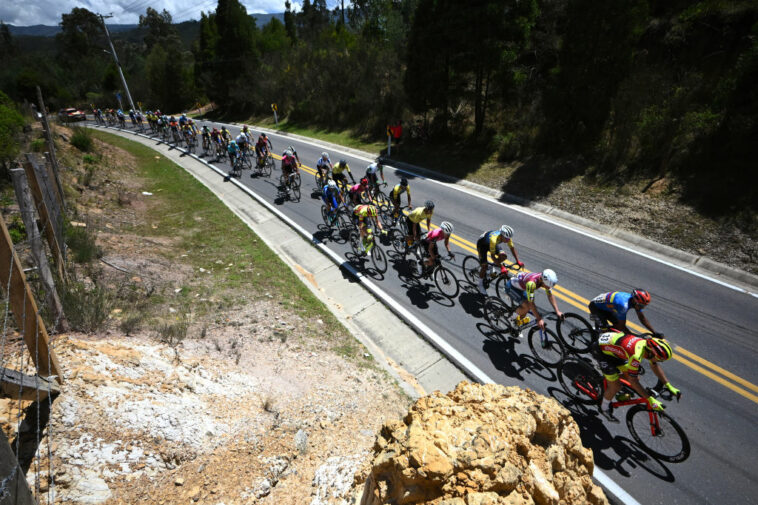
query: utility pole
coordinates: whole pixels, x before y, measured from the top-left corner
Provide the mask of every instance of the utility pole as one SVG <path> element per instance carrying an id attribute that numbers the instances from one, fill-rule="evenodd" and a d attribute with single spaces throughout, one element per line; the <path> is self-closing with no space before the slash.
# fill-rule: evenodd
<path id="1" fill-rule="evenodd" d="M 111 53 L 114 59 L 116 65 L 118 69 L 121 80 L 132 110 L 138 110 L 135 106 L 133 101 L 121 67 L 120 63 L 118 59 L 117 54 L 113 45 L 104 19 L 113 17 L 112 15 L 104 16 L 102 14 L 98 14 L 101 20 L 109 44 L 111 49 Z"/>

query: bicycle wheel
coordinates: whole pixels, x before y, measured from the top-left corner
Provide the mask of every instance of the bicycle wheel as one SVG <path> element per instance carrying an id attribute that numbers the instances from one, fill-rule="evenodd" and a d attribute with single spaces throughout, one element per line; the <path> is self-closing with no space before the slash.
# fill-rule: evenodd
<path id="1" fill-rule="evenodd" d="M 497 298 L 493 297 L 487 297 L 484 304 L 484 311 L 485 318 L 492 327 L 501 332 L 511 332 L 511 327 L 510 318 L 512 314 L 510 308 Z"/>
<path id="2" fill-rule="evenodd" d="M 564 313 L 564 318 L 558 321 L 557 328 L 558 334 L 561 339 L 567 348 L 576 353 L 585 353 L 589 351 L 594 339 L 594 330 L 587 320 L 575 313 Z"/>
<path id="3" fill-rule="evenodd" d="M 380 212 L 380 217 L 382 224 L 385 228 L 389 230 L 391 227 L 392 229 L 393 222 L 393 218 L 391 212 Z"/>
<path id="4" fill-rule="evenodd" d="M 362 256 L 364 252 L 362 245 L 362 240 L 359 233 L 356 230 L 350 233 L 349 239 L 352 251 L 357 256 Z"/>
<path id="5" fill-rule="evenodd" d="M 385 212 L 389 211 L 389 201 L 385 194 L 380 190 L 376 189 L 374 196 L 374 200 L 376 205 L 380 211 Z"/>
<path id="6" fill-rule="evenodd" d="M 556 367 L 563 361 L 565 353 L 563 345 L 557 334 L 548 328 L 541 332 L 538 326 L 533 326 L 528 333 L 528 344 L 535 359 L 548 368 L 552 368 Z"/>
<path id="7" fill-rule="evenodd" d="M 292 190 L 293 196 L 295 201 L 299 201 L 301 196 L 301 189 L 300 191 L 301 183 L 301 179 L 299 173 L 296 173 L 292 176 L 290 185 Z"/>
<path id="8" fill-rule="evenodd" d="M 322 219 L 324 223 L 327 227 L 330 227 L 331 225 L 330 219 L 327 210 L 326 205 L 322 205 L 321 208 L 321 213 Z"/>
<path id="9" fill-rule="evenodd" d="M 253 166 L 252 157 L 251 158 L 250 154 L 245 154 L 243 160 L 248 169 L 252 170 Z"/>
<path id="10" fill-rule="evenodd" d="M 636 405 L 628 410 L 626 418 L 627 426 L 632 436 L 648 453 L 661 460 L 673 463 L 682 462 L 689 457 L 691 449 L 689 440 L 683 428 L 665 412 L 659 412 L 649 411 L 645 405 Z"/>
<path id="11" fill-rule="evenodd" d="M 354 228 L 353 224 L 348 216 L 342 212 L 338 213 L 337 221 L 339 233 L 342 238 L 346 238 Z"/>
<path id="12" fill-rule="evenodd" d="M 387 271 L 388 265 L 387 259 L 386 255 L 376 242 L 374 237 L 374 244 L 371 250 L 371 257 L 373 265 L 377 272 L 383 274 Z"/>
<path id="13" fill-rule="evenodd" d="M 434 281 L 437 288 L 444 297 L 451 299 L 455 298 L 459 292 L 459 286 L 458 281 L 452 271 L 445 267 L 440 265 L 434 270 Z"/>
<path id="14" fill-rule="evenodd" d="M 496 296 L 504 303 L 513 310 L 515 311 L 516 305 L 513 301 L 509 295 L 506 290 L 507 278 L 506 276 L 500 275 L 495 283 L 495 288 Z"/>
<path id="15" fill-rule="evenodd" d="M 473 285 L 477 285 L 479 281 L 480 263 L 478 257 L 470 255 L 465 257 L 462 264 L 463 272 L 465 278 L 469 283 Z"/>
<path id="16" fill-rule="evenodd" d="M 405 234 L 401 231 L 397 229 L 392 229 L 390 236 L 390 240 L 392 245 L 394 249 L 398 254 L 405 255 L 406 249 L 406 239 Z"/>
<path id="17" fill-rule="evenodd" d="M 586 361 L 578 358 L 570 358 L 563 361 L 558 367 L 557 373 L 560 384 L 568 396 L 579 403 L 591 405 L 598 404 L 602 398 L 604 389 L 602 376 L 598 373 L 592 365 Z"/>

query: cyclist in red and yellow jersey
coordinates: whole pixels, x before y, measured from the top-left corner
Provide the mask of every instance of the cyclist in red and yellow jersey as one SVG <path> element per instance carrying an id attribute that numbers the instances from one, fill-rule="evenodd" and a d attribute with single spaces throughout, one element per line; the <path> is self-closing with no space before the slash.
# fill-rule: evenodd
<path id="1" fill-rule="evenodd" d="M 662 368 L 659 363 L 670 359 L 673 354 L 672 348 L 666 340 L 658 338 L 647 339 L 634 335 L 616 331 L 610 331 L 600 335 L 595 348 L 595 354 L 598 358 L 599 364 L 607 382 L 606 390 L 600 405 L 600 412 L 608 421 L 619 422 L 613 414 L 610 402 L 621 389 L 620 376 L 624 376 L 634 390 L 643 398 L 647 399 L 650 407 L 656 410 L 663 410 L 663 405 L 657 399 L 649 395 L 637 379 L 642 359 L 648 359 L 652 370 L 660 382 L 670 385 Z"/>

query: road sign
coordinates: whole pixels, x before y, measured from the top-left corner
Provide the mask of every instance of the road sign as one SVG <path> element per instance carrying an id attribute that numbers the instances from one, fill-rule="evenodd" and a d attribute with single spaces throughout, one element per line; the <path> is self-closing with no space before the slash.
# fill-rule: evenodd
<path id="1" fill-rule="evenodd" d="M 271 107 L 274 112 L 277 112 L 278 110 L 277 104 L 272 102 Z"/>

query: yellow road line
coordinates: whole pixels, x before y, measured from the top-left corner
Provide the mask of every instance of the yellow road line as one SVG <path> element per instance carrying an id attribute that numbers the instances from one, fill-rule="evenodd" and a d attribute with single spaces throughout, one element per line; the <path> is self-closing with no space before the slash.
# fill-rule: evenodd
<path id="1" fill-rule="evenodd" d="M 757 386 L 742 378 L 712 363 L 677 345 L 675 347 L 678 352 L 699 363 L 709 368 L 754 391 L 758 392 L 758 386 Z"/>
<path id="2" fill-rule="evenodd" d="M 758 386 L 681 347 L 677 345 L 675 347 L 678 352 L 703 365 L 701 366 L 677 354 L 672 357 L 685 365 L 734 391 L 748 399 L 758 403 L 758 396 L 749 392 L 708 370 L 702 366 L 707 367 L 740 384 L 758 393 Z M 589 315 L 587 306 L 589 300 L 563 287 L 556 286 L 553 290 L 556 297 Z M 453 233 L 450 238 L 450 242 L 475 255 L 479 254 L 475 244 Z M 640 333 L 646 333 L 647 329 L 633 322 L 627 322 L 627 326 Z M 301 168 L 314 176 L 316 170 L 301 164 Z M 422 229 L 428 229 L 423 221 L 420 225 Z M 271 155 L 276 159 L 282 160 L 279 155 Z M 438 227 L 432 224 L 431 229 Z"/>
<path id="3" fill-rule="evenodd" d="M 710 371 L 676 354 L 672 357 L 678 361 L 701 373 L 706 376 L 728 388 L 745 397 L 746 398 L 758 403 L 758 395 L 754 395 L 747 391 L 718 376 Z"/>

